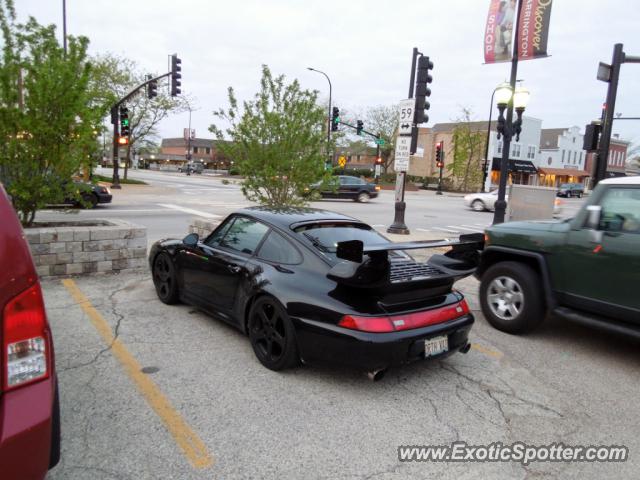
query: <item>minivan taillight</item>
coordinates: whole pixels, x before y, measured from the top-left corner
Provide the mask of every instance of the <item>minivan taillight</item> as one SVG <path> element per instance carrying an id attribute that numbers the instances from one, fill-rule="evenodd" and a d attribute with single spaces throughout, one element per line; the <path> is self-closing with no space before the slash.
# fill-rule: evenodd
<path id="1" fill-rule="evenodd" d="M 346 315 L 342 317 L 338 325 L 345 328 L 367 332 L 376 333 L 392 332 L 413 329 L 441 323 L 461 317 L 469 313 L 469 307 L 464 299 L 459 302 L 447 306 L 434 309 L 400 315 L 367 317 L 362 316 Z"/>
<path id="2" fill-rule="evenodd" d="M 3 360 L 3 386 L 4 390 L 12 389 L 26 384 L 44 379 L 49 376 L 50 352 L 48 347 L 49 335 L 42 293 L 39 284 L 36 283 L 9 301 L 4 308 L 3 317 L 4 322 L 2 338 Z"/>

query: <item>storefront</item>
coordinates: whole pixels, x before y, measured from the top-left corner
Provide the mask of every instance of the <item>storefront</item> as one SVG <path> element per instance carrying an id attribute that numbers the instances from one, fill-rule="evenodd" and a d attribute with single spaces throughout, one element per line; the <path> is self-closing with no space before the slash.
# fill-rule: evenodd
<path id="1" fill-rule="evenodd" d="M 560 169 L 556 168 L 539 168 L 539 185 L 550 187 L 557 187 L 565 183 L 582 183 L 586 187 L 588 184 L 589 173 L 586 171 L 569 168 Z"/>
<path id="2" fill-rule="evenodd" d="M 508 183 L 526 185 L 537 185 L 537 175 L 538 171 L 532 161 L 509 159 L 509 176 Z M 495 156 L 492 161 L 491 182 L 492 185 L 498 185 L 500 176 L 500 172 L 501 158 Z"/>

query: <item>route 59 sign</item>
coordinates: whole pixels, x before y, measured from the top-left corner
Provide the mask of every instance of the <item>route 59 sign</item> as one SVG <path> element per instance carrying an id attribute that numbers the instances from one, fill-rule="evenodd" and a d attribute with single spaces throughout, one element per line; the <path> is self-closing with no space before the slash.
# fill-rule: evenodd
<path id="1" fill-rule="evenodd" d="M 412 127 L 414 115 L 415 99 L 404 99 L 399 104 L 399 134 L 411 134 Z"/>

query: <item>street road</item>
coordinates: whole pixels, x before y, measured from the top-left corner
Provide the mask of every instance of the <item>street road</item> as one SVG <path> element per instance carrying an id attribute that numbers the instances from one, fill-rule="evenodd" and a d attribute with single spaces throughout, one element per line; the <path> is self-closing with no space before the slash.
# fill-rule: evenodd
<path id="1" fill-rule="evenodd" d="M 113 190 L 114 199 L 112 204 L 99 206 L 93 210 L 46 211 L 38 213 L 37 221 L 68 219 L 71 214 L 81 218 L 121 218 L 147 227 L 149 243 L 168 236 L 184 237 L 191 219 L 197 216 L 214 219 L 221 219 L 235 210 L 252 205 L 243 197 L 238 180 L 231 180 L 232 184 L 224 185 L 221 177 L 193 174 L 189 176 L 185 174 L 144 170 L 131 170 L 129 177 L 146 181 L 149 186 L 123 185 L 122 190 Z M 421 190 L 417 192 L 405 192 L 406 210 L 405 221 L 412 233 L 446 237 L 481 231 L 492 223 L 493 212 L 476 212 L 464 206 L 461 194 L 446 193 L 439 197 L 432 191 Z M 362 220 L 383 232 L 394 220 L 394 191 L 382 191 L 378 197 L 365 204 L 339 199 L 329 199 L 312 202 L 311 206 L 350 215 Z M 563 209 L 560 217 L 571 217 L 579 208 L 583 199 L 562 199 Z M 112 170 L 98 169 L 98 173 L 109 176 Z"/>

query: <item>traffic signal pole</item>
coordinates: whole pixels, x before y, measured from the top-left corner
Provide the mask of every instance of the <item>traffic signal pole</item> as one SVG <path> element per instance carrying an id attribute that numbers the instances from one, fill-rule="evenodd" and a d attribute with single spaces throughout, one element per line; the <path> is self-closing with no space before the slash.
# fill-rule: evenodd
<path id="1" fill-rule="evenodd" d="M 113 125 L 113 175 L 111 189 L 121 189 L 119 174 L 119 145 L 118 141 L 119 137 L 119 107 L 148 85 L 171 75 L 171 71 L 167 73 L 151 78 L 139 85 L 133 89 L 111 107 L 111 121 Z"/>
<path id="2" fill-rule="evenodd" d="M 397 172 L 396 185 L 396 195 L 394 209 L 395 209 L 394 222 L 387 230 L 388 233 L 403 234 L 409 235 L 410 231 L 405 223 L 405 216 L 406 204 L 404 200 L 406 183 L 406 172 L 402 171 Z M 417 57 L 421 54 L 415 46 L 412 52 L 412 59 L 408 97 L 409 98 L 413 98 L 415 81 Z"/>

